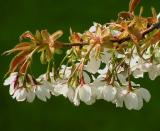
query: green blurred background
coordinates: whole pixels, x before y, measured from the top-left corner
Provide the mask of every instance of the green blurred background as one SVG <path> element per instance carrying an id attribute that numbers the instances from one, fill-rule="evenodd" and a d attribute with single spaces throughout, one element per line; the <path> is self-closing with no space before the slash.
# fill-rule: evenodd
<path id="1" fill-rule="evenodd" d="M 53 97 L 45 103 L 37 100 L 30 104 L 25 102 L 19 103 L 12 99 L 8 92 L 8 88 L 3 86 L 3 76 L 7 70 L 11 56 L 7 57 L 1 56 L 0 59 L 0 105 L 0 131 L 27 131 L 31 130 L 40 131 L 50 131 L 48 130 L 57 131 L 114 131 L 118 130 L 123 131 L 160 131 L 160 78 L 158 78 L 154 81 L 150 81 L 147 76 L 143 79 L 137 80 L 144 87 L 148 88 L 152 94 L 152 98 L 149 104 L 145 104 L 143 109 L 140 111 L 129 111 L 124 108 L 116 108 L 113 104 L 105 102 L 102 99 L 91 106 L 87 106 L 83 103 L 78 107 L 73 106 L 69 101 L 62 97 Z M 118 11 L 128 10 L 128 6 L 129 0 L 63 0 L 7 0 L 3 1 L 1 0 L 0 7 L 0 53 L 4 52 L 4 51 L 13 47 L 18 41 L 18 36 L 22 33 L 27 30 L 34 32 L 38 29 L 47 29 L 51 33 L 59 29 L 64 30 L 65 34 L 61 40 L 68 41 L 69 29 L 71 26 L 74 31 L 82 31 L 86 30 L 91 26 L 93 21 L 101 23 L 105 23 L 116 19 Z M 151 15 L 150 8 L 152 6 L 156 7 L 157 11 L 160 11 L 160 0 L 142 0 L 141 6 L 142 4 L 145 9 L 144 15 L 147 16 Z M 37 64 L 40 59 L 35 59 L 34 66 L 34 72 L 40 73 L 46 68 Z"/>

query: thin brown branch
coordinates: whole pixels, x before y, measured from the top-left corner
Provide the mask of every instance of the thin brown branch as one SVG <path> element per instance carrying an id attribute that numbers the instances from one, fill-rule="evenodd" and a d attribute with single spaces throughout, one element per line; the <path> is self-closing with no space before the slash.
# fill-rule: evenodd
<path id="1" fill-rule="evenodd" d="M 89 45 L 89 43 L 63 43 L 63 45 L 69 47 L 67 46 L 71 47 L 70 46 L 72 47 L 77 46 L 82 46 Z"/>
<path id="2" fill-rule="evenodd" d="M 160 22 L 157 23 L 151 26 L 142 33 L 143 38 L 146 34 L 147 34 L 151 32 L 155 29 L 159 29 L 160 27 Z"/>
<path id="3" fill-rule="evenodd" d="M 157 23 L 151 26 L 144 31 L 142 33 L 142 38 L 146 37 L 144 36 L 151 32 L 155 29 L 159 29 L 160 27 L 160 22 Z M 89 43 L 63 43 L 63 45 L 67 47 L 82 46 L 89 45 Z M 131 37 L 129 36 L 126 37 L 121 39 L 111 39 L 110 41 L 114 43 L 115 42 L 119 43 L 120 44 L 126 41 L 131 40 Z"/>
<path id="4" fill-rule="evenodd" d="M 144 36 L 151 32 L 155 29 L 159 29 L 160 27 L 160 22 L 157 23 L 151 26 L 144 31 L 142 33 L 142 38 L 146 37 Z M 126 41 L 131 40 L 131 38 L 132 37 L 128 36 L 122 39 L 112 39 L 111 42 L 116 42 L 120 44 Z"/>

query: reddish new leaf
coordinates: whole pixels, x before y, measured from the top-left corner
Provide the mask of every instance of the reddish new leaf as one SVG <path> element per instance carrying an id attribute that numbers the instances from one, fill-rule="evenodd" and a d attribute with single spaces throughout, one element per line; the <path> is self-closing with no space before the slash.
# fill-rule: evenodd
<path id="1" fill-rule="evenodd" d="M 149 25 L 153 24 L 157 22 L 157 18 L 155 17 L 148 17 L 147 19 L 149 24 L 151 24 Z"/>
<path id="2" fill-rule="evenodd" d="M 15 72 L 15 71 L 18 67 L 18 66 L 24 62 L 25 62 L 26 58 L 26 56 L 30 53 L 28 52 L 22 52 L 20 53 L 13 58 L 10 64 L 10 67 L 8 73 Z"/>
<path id="3" fill-rule="evenodd" d="M 128 27 L 128 31 L 131 38 L 135 43 L 137 43 L 142 39 L 142 35 L 139 29 L 137 28 L 135 28 L 131 26 L 132 27 Z"/>
<path id="4" fill-rule="evenodd" d="M 20 36 L 20 41 L 22 41 L 24 39 L 36 40 L 35 39 L 34 35 L 29 31 L 27 31 Z"/>
<path id="5" fill-rule="evenodd" d="M 133 17 L 133 15 L 129 12 L 120 12 L 118 15 L 118 20 L 120 20 L 129 19 Z"/>
<path id="6" fill-rule="evenodd" d="M 32 61 L 25 61 L 21 67 L 20 66 L 19 73 L 24 74 L 27 70 L 31 62 Z"/>
<path id="7" fill-rule="evenodd" d="M 18 51 L 27 51 L 28 50 L 29 51 L 32 47 L 31 43 L 25 42 L 19 44 L 13 49 L 11 50 Z"/>
<path id="8" fill-rule="evenodd" d="M 149 24 L 151 25 L 152 24 L 157 23 L 157 13 L 155 9 L 155 8 L 152 7 L 151 10 L 152 10 L 152 14 L 153 16 L 152 17 L 148 17 L 147 19 Z"/>
<path id="9" fill-rule="evenodd" d="M 26 47 L 26 46 L 30 46 L 30 43 L 26 42 L 23 42 L 15 46 L 15 48 Z"/>
<path id="10" fill-rule="evenodd" d="M 17 45 L 12 49 L 4 52 L 3 55 L 8 55 L 17 51 L 27 51 L 28 49 L 28 52 L 31 48 L 31 44 L 27 42 L 22 42 L 24 43 L 21 43 Z"/>
<path id="11" fill-rule="evenodd" d="M 134 12 L 135 9 L 138 4 L 139 4 L 141 0 L 131 0 L 129 6 L 129 12 L 132 12 L 130 13 Z"/>
<path id="12" fill-rule="evenodd" d="M 160 31 L 153 36 L 152 37 L 150 40 L 151 45 L 152 44 L 155 44 L 160 41 Z"/>

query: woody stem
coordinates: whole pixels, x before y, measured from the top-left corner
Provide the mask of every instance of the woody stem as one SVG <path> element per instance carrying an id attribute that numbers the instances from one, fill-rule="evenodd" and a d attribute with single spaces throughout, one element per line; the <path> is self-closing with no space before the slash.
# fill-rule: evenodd
<path id="1" fill-rule="evenodd" d="M 160 22 L 158 22 L 152 25 L 144 31 L 142 33 L 141 31 L 142 37 L 142 38 L 146 37 L 144 36 L 151 32 L 155 29 L 160 29 Z M 89 43 L 63 43 L 63 45 L 67 47 L 82 46 L 89 45 Z M 131 40 L 131 37 L 129 36 L 126 37 L 121 39 L 112 39 L 111 37 L 110 42 L 114 42 L 112 43 L 116 42 L 120 44 L 126 41 Z"/>

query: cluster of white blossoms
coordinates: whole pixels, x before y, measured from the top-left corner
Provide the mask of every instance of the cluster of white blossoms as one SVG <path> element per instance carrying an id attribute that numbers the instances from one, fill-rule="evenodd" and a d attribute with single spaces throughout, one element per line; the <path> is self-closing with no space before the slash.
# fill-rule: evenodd
<path id="1" fill-rule="evenodd" d="M 103 69 L 98 69 L 99 75 L 97 78 L 90 78 L 90 76 L 85 72 L 83 72 L 85 82 L 84 83 L 79 85 L 75 88 L 68 85 L 68 79 L 71 73 L 71 68 L 69 67 L 62 66 L 62 70 L 63 72 L 65 67 L 66 68 L 62 78 L 61 79 L 53 80 L 49 82 L 46 80 L 46 76 L 45 74 L 40 76 L 36 81 L 35 83 L 33 79 L 33 85 L 29 84 L 28 83 L 25 87 L 22 82 L 23 79 L 20 75 L 19 77 L 17 72 L 11 73 L 11 75 L 5 80 L 4 85 L 10 85 L 10 89 L 9 91 L 12 96 L 12 98 L 17 100 L 18 101 L 23 101 L 27 100 L 29 102 L 33 102 L 36 96 L 39 100 L 45 101 L 50 98 L 51 98 L 51 95 L 57 96 L 62 95 L 66 98 L 68 98 L 73 104 L 77 106 L 80 104 L 80 100 L 88 105 L 89 105 L 93 104 L 96 100 L 97 99 L 103 99 L 108 102 L 112 102 L 112 103 L 116 104 L 116 107 L 123 107 L 124 104 L 129 110 L 133 109 L 138 110 L 142 108 L 143 104 L 143 100 L 147 102 L 149 102 L 151 96 L 148 90 L 144 88 L 141 88 L 140 85 L 137 85 L 132 82 L 132 86 L 133 86 L 131 90 L 127 87 L 127 81 L 125 80 L 126 76 L 122 74 L 125 72 L 119 73 L 119 79 L 123 82 L 123 86 L 122 86 L 117 82 L 116 82 L 111 85 L 107 84 L 105 80 L 104 74 L 109 70 L 109 67 L 102 70 Z M 53 76 L 51 72 L 49 77 L 53 78 Z M 138 87 L 139 88 L 134 88 L 134 87 Z"/>
<path id="2" fill-rule="evenodd" d="M 103 25 L 96 23 L 83 33 L 78 33 L 70 31 L 71 34 L 69 38 L 70 43 L 64 43 L 56 40 L 62 35 L 62 31 L 58 31 L 51 35 L 46 30 L 38 31 L 36 32 L 35 36 L 29 32 L 24 33 L 20 38 L 26 38 L 30 40 L 30 42 L 21 43 L 11 50 L 7 51 L 8 54 L 19 51 L 19 53 L 11 62 L 9 71 L 10 75 L 4 82 L 4 86 L 10 86 L 9 92 L 13 99 L 20 101 L 25 101 L 32 102 L 36 97 L 42 101 L 46 101 L 52 97 L 50 96 L 57 96 L 61 95 L 68 99 L 72 103 L 76 106 L 79 106 L 81 102 L 90 105 L 96 102 L 96 100 L 102 99 L 106 101 L 114 104 L 118 107 L 125 107 L 130 110 L 140 110 L 143 106 L 144 101 L 149 103 L 151 96 L 149 91 L 138 84 L 133 82 L 134 79 L 143 78 L 145 73 L 148 73 L 148 75 L 151 80 L 155 80 L 160 74 L 160 23 L 159 16 L 151 18 L 146 18 L 141 16 L 142 11 L 139 16 L 135 16 L 133 12 L 136 4 L 131 0 L 130 12 L 121 12 L 117 21 Z M 41 54 L 40 59 L 42 64 L 48 64 L 47 72 L 36 78 L 27 70 L 31 63 L 33 54 L 37 52 Z M 55 64 L 54 54 L 58 53 L 61 48 L 67 47 L 71 47 L 66 51 L 66 55 L 57 67 Z"/>
<path id="3" fill-rule="evenodd" d="M 10 85 L 10 87 L 9 92 L 13 99 L 16 99 L 18 101 L 22 101 L 27 100 L 29 102 L 33 102 L 33 101 L 35 98 L 36 95 L 40 100 L 45 101 L 51 97 L 50 93 L 50 89 L 52 89 L 52 85 L 51 85 L 46 81 L 44 81 L 41 83 L 28 84 L 24 85 L 23 82 L 23 78 L 20 76 L 19 76 L 17 72 L 13 72 L 15 73 L 11 73 L 11 75 L 5 80 L 4 84 L 5 86 Z"/>
<path id="4" fill-rule="evenodd" d="M 134 77 L 137 78 L 143 77 L 144 73 L 148 72 L 150 80 L 153 80 L 160 75 L 160 65 L 157 60 L 160 59 L 160 55 L 159 42 L 154 46 L 156 46 L 154 55 L 155 61 L 153 58 L 151 62 L 151 57 L 153 57 L 153 53 L 150 53 L 151 49 L 149 47 L 143 55 L 143 60 L 138 54 L 136 48 L 132 48 L 125 52 L 125 54 L 121 54 L 114 50 L 109 49 L 105 48 L 100 52 L 96 52 L 99 47 L 97 46 L 93 47 L 90 53 L 88 62 L 86 64 L 82 64 L 83 66 L 82 74 L 83 78 L 82 83 L 79 78 L 73 83 L 71 85 L 69 80 L 72 74 L 72 79 L 78 77 L 80 73 L 78 67 L 80 67 L 80 61 L 76 64 L 75 68 L 62 65 L 59 72 L 59 78 L 54 80 L 54 72 L 49 73 L 50 81 L 47 81 L 47 74 L 42 74 L 39 78 L 35 79 L 28 75 L 26 78 L 28 82 L 24 86 L 24 76 L 20 76 L 17 72 L 11 73 L 9 77 L 5 80 L 4 85 L 10 85 L 10 95 L 18 101 L 22 101 L 26 100 L 31 103 L 35 98 L 37 96 L 40 100 L 45 101 L 51 97 L 51 95 L 57 96 L 62 95 L 67 98 L 77 106 L 79 105 L 81 101 L 89 105 L 93 104 L 97 99 L 103 99 L 106 101 L 116 104 L 116 107 L 123 107 L 124 104 L 128 110 L 134 109 L 139 111 L 143 106 L 143 100 L 148 103 L 151 97 L 151 96 L 148 90 L 128 80 L 128 73 Z M 97 26 L 102 26 L 96 23 L 90 28 L 89 33 L 95 33 Z M 131 49 L 132 51 L 132 56 L 128 57 Z M 116 61 L 121 61 L 121 63 L 116 65 Z M 75 73 L 79 73 L 74 76 L 73 72 L 73 68 Z M 87 46 L 87 50 L 89 50 L 91 46 Z M 127 67 L 127 66 L 130 66 L 129 71 Z M 112 75 L 112 72 L 117 73 Z M 82 51 L 83 55 L 86 53 Z M 101 66 L 103 63 L 103 69 Z"/>

